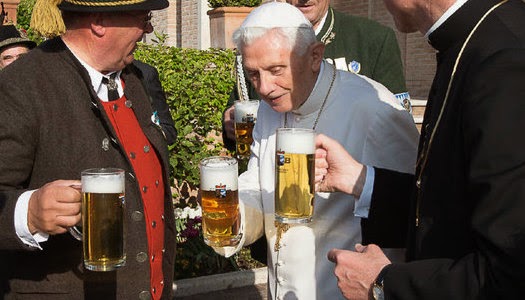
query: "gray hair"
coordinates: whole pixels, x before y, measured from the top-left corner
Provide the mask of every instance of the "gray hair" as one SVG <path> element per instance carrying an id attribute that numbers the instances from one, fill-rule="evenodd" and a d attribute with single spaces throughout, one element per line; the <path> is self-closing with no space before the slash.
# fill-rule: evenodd
<path id="1" fill-rule="evenodd" d="M 287 43 L 278 46 L 287 46 L 299 55 L 305 54 L 308 48 L 317 41 L 314 30 L 311 26 L 300 26 L 298 27 L 275 27 L 271 28 L 255 27 L 241 27 L 233 33 L 233 41 L 237 48 L 242 50 L 243 46 L 249 45 L 257 39 L 265 35 L 271 31 L 273 31 L 284 37 Z"/>

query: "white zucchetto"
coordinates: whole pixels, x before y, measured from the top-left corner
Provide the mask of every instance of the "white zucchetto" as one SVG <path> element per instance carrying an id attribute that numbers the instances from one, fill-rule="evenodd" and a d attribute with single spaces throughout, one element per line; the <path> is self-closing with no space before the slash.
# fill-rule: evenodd
<path id="1" fill-rule="evenodd" d="M 240 28 L 254 27 L 265 28 L 287 27 L 291 28 L 308 26 L 311 27 L 310 21 L 305 17 L 301 11 L 294 6 L 284 2 L 268 2 L 252 10 L 241 25 Z"/>

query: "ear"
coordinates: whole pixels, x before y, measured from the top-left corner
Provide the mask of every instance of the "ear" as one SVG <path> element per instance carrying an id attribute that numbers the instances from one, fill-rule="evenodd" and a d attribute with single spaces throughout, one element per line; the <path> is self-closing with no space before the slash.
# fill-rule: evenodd
<path id="1" fill-rule="evenodd" d="M 105 35 L 106 31 L 107 24 L 109 20 L 107 17 L 110 17 L 106 14 L 98 13 L 94 13 L 94 17 L 91 22 L 90 26 L 91 30 L 96 36 L 101 37 Z"/>
<path id="2" fill-rule="evenodd" d="M 310 46 L 310 53 L 312 61 L 312 65 L 313 71 L 317 72 L 318 71 L 320 70 L 320 66 L 324 56 L 325 45 L 321 42 L 316 42 Z"/>

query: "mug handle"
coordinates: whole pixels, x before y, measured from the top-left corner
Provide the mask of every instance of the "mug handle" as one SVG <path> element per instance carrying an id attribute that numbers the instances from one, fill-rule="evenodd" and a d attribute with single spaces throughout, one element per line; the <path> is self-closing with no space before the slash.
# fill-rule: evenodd
<path id="1" fill-rule="evenodd" d="M 81 231 L 75 226 L 68 228 L 69 233 L 76 239 L 79 241 L 82 241 L 83 237 L 83 235 Z"/>
<path id="2" fill-rule="evenodd" d="M 77 226 L 73 226 L 68 228 L 68 232 L 76 239 L 79 241 L 82 241 L 83 237 L 82 231 L 77 228 Z M 76 189 L 81 192 L 82 190 L 82 189 L 81 185 L 75 184 L 69 186 L 75 189 Z"/>

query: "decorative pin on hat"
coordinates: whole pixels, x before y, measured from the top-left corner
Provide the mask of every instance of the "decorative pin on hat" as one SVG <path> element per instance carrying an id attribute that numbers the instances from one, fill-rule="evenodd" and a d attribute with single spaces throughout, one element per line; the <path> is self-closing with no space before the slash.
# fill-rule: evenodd
<path id="1" fill-rule="evenodd" d="M 0 53 L 6 47 L 13 45 L 24 45 L 30 49 L 34 48 L 36 45 L 36 43 L 27 38 L 27 36 L 22 32 L 18 31 L 14 25 L 3 25 L 0 29 Z"/>

